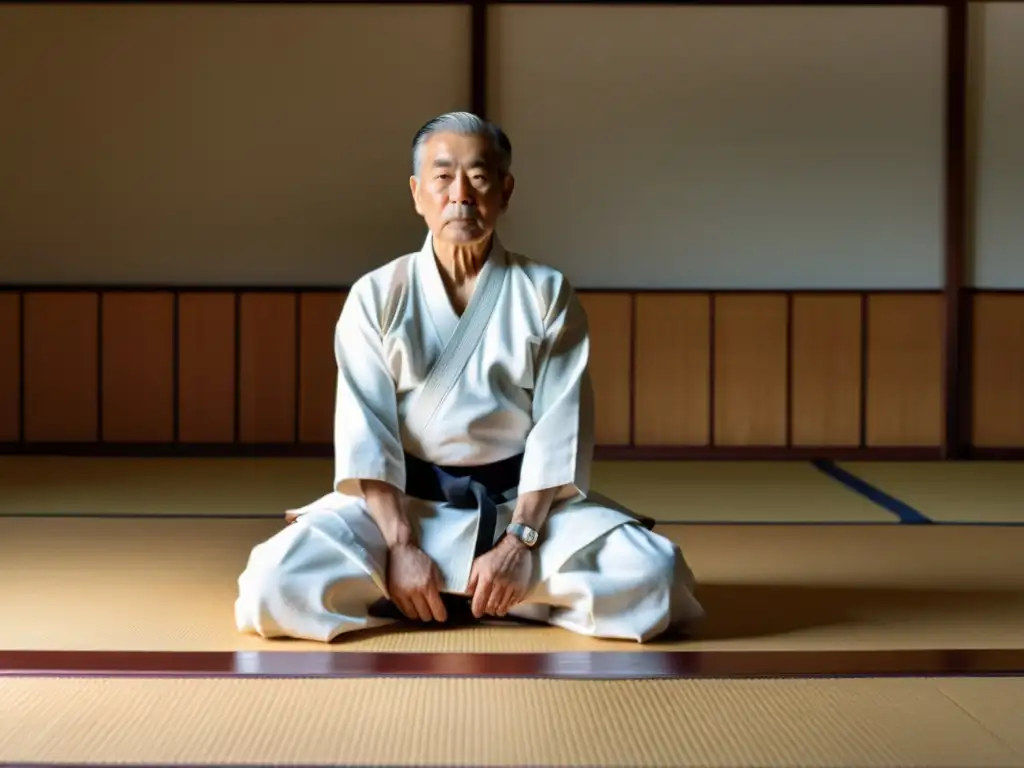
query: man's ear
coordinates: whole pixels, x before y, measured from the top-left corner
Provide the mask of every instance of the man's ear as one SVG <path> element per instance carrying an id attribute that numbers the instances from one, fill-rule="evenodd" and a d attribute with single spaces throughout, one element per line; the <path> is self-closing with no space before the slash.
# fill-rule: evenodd
<path id="1" fill-rule="evenodd" d="M 410 190 L 413 200 L 415 210 L 420 215 L 422 215 L 422 211 L 420 205 L 418 197 L 419 185 L 419 179 L 414 175 L 410 177 Z"/>
<path id="2" fill-rule="evenodd" d="M 515 181 L 513 174 L 507 174 L 503 180 L 502 201 L 502 208 L 507 210 L 514 191 Z"/>

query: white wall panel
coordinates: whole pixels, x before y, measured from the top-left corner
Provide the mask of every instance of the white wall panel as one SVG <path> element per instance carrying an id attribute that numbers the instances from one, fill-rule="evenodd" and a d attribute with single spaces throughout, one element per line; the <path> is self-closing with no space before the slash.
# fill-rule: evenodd
<path id="1" fill-rule="evenodd" d="M 1024 288 L 1024 3 L 984 3 L 972 6 L 971 23 L 975 32 L 972 36 L 971 77 L 975 110 L 975 228 L 974 283 L 981 288 Z"/>
<path id="2" fill-rule="evenodd" d="M 591 7 L 554 5 L 494 7 L 491 16 L 490 113 L 508 129 L 514 146 L 517 193 L 503 231 L 510 246 L 561 266 L 577 285 L 586 287 L 863 288 L 935 288 L 942 282 L 944 16 L 941 7 Z"/>
<path id="3" fill-rule="evenodd" d="M 264 284 L 344 284 L 376 265 L 420 244 L 424 227 L 411 206 L 408 189 L 411 135 L 428 117 L 469 104 L 469 9 L 455 6 L 374 6 L 285 3 L 281 4 L 108 4 L 92 6 L 4 5 L 0 15 L 0 282 Z"/>

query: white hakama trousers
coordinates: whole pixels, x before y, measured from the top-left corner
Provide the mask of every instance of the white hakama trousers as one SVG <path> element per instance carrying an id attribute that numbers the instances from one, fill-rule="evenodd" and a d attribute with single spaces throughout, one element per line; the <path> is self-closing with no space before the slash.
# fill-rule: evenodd
<path id="1" fill-rule="evenodd" d="M 284 637 L 329 642 L 348 632 L 390 625 L 395 620 L 371 615 L 370 606 L 388 596 L 386 581 L 387 548 L 379 529 L 358 502 L 342 508 L 311 511 L 254 548 L 239 580 L 235 614 L 238 630 L 268 638 Z M 677 544 L 634 523 L 623 523 L 605 531 L 565 557 L 557 568 L 548 573 L 536 567 L 534 583 L 525 600 L 510 612 L 510 616 L 544 622 L 586 636 L 642 642 L 701 618 L 703 610 L 693 595 L 695 580 Z M 540 547 L 555 545 L 564 551 L 564 542 L 545 542 Z M 437 561 L 446 556 L 423 547 Z M 447 589 L 450 593 L 464 593 L 464 589 Z M 463 565 L 472 560 L 458 556 Z"/>

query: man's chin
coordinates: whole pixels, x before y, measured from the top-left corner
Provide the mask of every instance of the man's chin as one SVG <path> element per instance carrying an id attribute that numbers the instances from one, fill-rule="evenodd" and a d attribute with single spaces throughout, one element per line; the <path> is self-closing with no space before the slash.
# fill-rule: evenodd
<path id="1" fill-rule="evenodd" d="M 452 221 L 446 223 L 442 230 L 442 239 L 455 244 L 469 244 L 478 242 L 486 239 L 489 233 L 487 230 L 475 222 Z"/>

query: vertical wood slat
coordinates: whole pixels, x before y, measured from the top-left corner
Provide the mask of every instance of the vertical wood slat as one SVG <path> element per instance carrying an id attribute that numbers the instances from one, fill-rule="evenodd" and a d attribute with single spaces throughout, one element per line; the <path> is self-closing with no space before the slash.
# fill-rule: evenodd
<path id="1" fill-rule="evenodd" d="M 905 447 L 933 447 L 942 445 L 944 423 L 943 400 L 943 299 L 941 295 L 899 294 L 869 295 L 867 326 L 867 386 L 866 441 L 868 446 Z"/>
<path id="2" fill-rule="evenodd" d="M 102 439 L 107 442 L 174 442 L 174 296 L 170 292 L 135 292 L 112 292 L 104 294 L 101 323 L 102 353 Z"/>
<path id="3" fill-rule="evenodd" d="M 97 292 L 46 291 L 24 293 L 24 416 L 25 440 L 29 442 L 93 442 L 98 440 L 99 374 L 99 300 Z"/>
<path id="4" fill-rule="evenodd" d="M 293 293 L 253 293 L 241 293 L 239 348 L 240 441 L 244 443 L 290 443 L 296 440 L 296 415 L 298 366 L 297 331 L 297 295 Z"/>
<path id="5" fill-rule="evenodd" d="M 710 296 L 681 294 L 641 294 L 636 296 L 634 384 L 635 394 L 634 435 L 637 446 L 699 446 L 709 444 L 710 374 Z"/>
<path id="6" fill-rule="evenodd" d="M 21 372 L 21 323 L 20 319 L 21 309 L 19 293 L 14 292 L 0 292 L 0 442 L 17 442 L 20 438 L 20 422 L 21 400 L 20 386 Z"/>
<path id="7" fill-rule="evenodd" d="M 977 447 L 994 448 L 1024 448 L 1024 292 L 1016 294 L 975 295 L 973 303 L 973 363 L 972 444 Z"/>
<path id="8" fill-rule="evenodd" d="M 300 295 L 299 400 L 299 441 L 303 443 L 331 443 L 333 439 L 334 407 L 337 369 L 334 351 L 334 331 L 347 294 L 343 292 L 311 292 Z"/>
<path id="9" fill-rule="evenodd" d="M 792 403 L 791 420 L 793 446 L 858 446 L 860 439 L 862 301 L 859 295 L 812 295 L 793 296 L 792 361 Z"/>
<path id="10" fill-rule="evenodd" d="M 787 297 L 783 294 L 723 295 L 715 296 L 714 363 L 714 430 L 716 446 L 785 446 L 787 433 L 787 388 L 788 384 L 787 353 L 788 346 Z"/>
<path id="11" fill-rule="evenodd" d="M 590 369 L 595 395 L 595 442 L 599 445 L 629 445 L 631 429 L 631 391 L 632 297 L 627 293 L 580 293 L 580 301 L 587 315 L 590 332 Z"/>
<path id="12" fill-rule="evenodd" d="M 179 295 L 178 328 L 178 440 L 184 443 L 232 443 L 234 436 L 236 375 L 235 370 L 235 298 L 233 293 L 186 292 Z"/>

